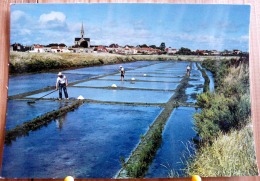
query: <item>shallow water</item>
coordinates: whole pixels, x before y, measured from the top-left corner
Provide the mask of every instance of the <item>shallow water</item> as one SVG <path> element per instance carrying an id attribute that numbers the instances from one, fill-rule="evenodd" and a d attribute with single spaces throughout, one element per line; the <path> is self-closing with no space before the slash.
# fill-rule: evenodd
<path id="1" fill-rule="evenodd" d="M 214 92 L 215 87 L 213 86 L 215 86 L 214 82 L 214 78 L 213 73 L 207 70 L 206 72 L 210 80 L 209 88 L 210 92 Z"/>
<path id="2" fill-rule="evenodd" d="M 131 70 L 128 72 L 145 72 L 143 73 L 150 72 L 154 72 L 169 73 L 173 73 L 186 71 L 186 62 L 160 62 L 160 63 L 152 65 L 145 67 L 140 68 L 136 70 Z"/>
<path id="3" fill-rule="evenodd" d="M 168 101 L 169 99 L 174 93 L 173 91 L 160 91 L 138 90 L 127 90 L 107 89 L 87 88 L 83 88 L 69 87 L 68 90 L 69 97 L 73 97 L 76 98 L 80 96 L 80 95 L 84 97 L 85 99 L 89 99 L 101 101 L 117 102 L 136 103 L 164 103 Z M 32 98 L 37 98 L 42 96 L 46 94 L 51 91 L 49 91 L 29 96 L 27 97 Z M 58 98 L 58 93 L 56 92 L 44 97 L 47 98 Z"/>
<path id="4" fill-rule="evenodd" d="M 16 177 L 23 178 L 63 178 L 68 175 L 71 175 L 78 178 L 112 178 L 121 167 L 120 162 L 120 156 L 127 158 L 138 143 L 141 135 L 145 134 L 151 124 L 161 112 L 163 108 L 157 107 L 129 106 L 120 105 L 84 104 L 77 109 L 54 121 L 46 127 L 36 131 L 30 132 L 28 136 L 20 138 L 9 146 L 5 146 L 4 151 L 2 176 L 12 178 Z"/>
<path id="5" fill-rule="evenodd" d="M 50 86 L 55 86 L 56 82 L 57 75 L 58 71 L 57 73 L 44 73 L 32 74 L 16 76 L 10 76 L 9 79 L 9 83 L 8 96 L 12 96 L 14 95 L 23 93 L 37 90 Z M 67 77 L 70 83 L 80 80 L 89 78 L 93 78 L 102 75 L 114 73 L 117 73 L 119 69 L 119 64 L 114 65 L 97 66 L 71 70 L 63 71 L 63 72 Z M 124 66 L 126 70 L 128 69 L 132 69 L 136 68 L 140 66 L 146 66 L 158 63 L 157 61 L 139 61 L 137 62 L 129 62 L 131 63 L 120 64 Z"/>
<path id="6" fill-rule="evenodd" d="M 177 107 L 172 113 L 167 123 L 163 132 L 162 144 L 155 157 L 145 177 L 148 178 L 164 178 L 169 177 L 170 170 L 174 170 L 181 176 L 182 172 L 180 171 L 186 166 L 183 164 L 181 159 L 184 159 L 183 155 L 187 154 L 189 147 L 189 154 L 193 153 L 192 149 L 193 145 L 191 140 L 196 136 L 196 132 L 193 129 L 192 116 L 196 112 L 195 108 L 187 107 Z"/>
<path id="7" fill-rule="evenodd" d="M 18 94 L 24 93 L 37 90 L 50 86 L 55 86 L 57 77 L 57 74 L 51 73 L 42 73 L 40 74 L 34 74 L 18 76 L 11 76 L 9 79 L 9 85 L 8 92 L 8 96 L 12 96 Z M 72 74 L 64 74 L 68 77 L 69 83 L 71 83 L 80 80 L 89 78 L 94 77 L 94 75 L 90 73 L 82 75 Z"/>
<path id="8" fill-rule="evenodd" d="M 161 90 L 174 90 L 177 88 L 178 84 L 179 83 L 174 83 L 156 82 L 150 82 L 124 81 L 119 81 L 101 80 L 89 80 L 91 81 L 83 82 L 75 85 L 73 86 L 78 86 L 97 87 L 111 87 L 112 84 L 116 84 L 118 88 L 119 87 L 130 88 L 140 89 L 144 89 Z"/>
<path id="9" fill-rule="evenodd" d="M 158 63 L 155 61 L 139 61 L 137 62 L 133 62 L 121 64 L 117 64 L 109 65 L 98 66 L 83 68 L 72 70 L 63 71 L 66 73 L 77 74 L 90 74 L 98 76 L 114 73 L 120 72 L 119 71 L 119 66 L 122 65 L 126 71 L 129 70 L 134 69 L 136 68 L 150 65 Z"/>
<path id="10" fill-rule="evenodd" d="M 37 101 L 36 100 L 34 104 L 30 104 L 26 103 L 29 101 L 19 100 L 9 100 L 8 103 L 7 107 L 6 126 L 6 130 L 12 129 L 13 128 L 18 125 L 20 125 L 25 122 L 31 120 L 36 117 L 40 116 L 48 112 L 64 107 L 64 106 L 70 104 L 68 103 L 63 102 L 47 101 L 45 100 Z"/>
<path id="11" fill-rule="evenodd" d="M 140 74 L 138 75 L 139 74 L 135 74 L 131 75 L 125 75 L 125 79 L 123 80 L 129 81 L 133 78 L 137 81 L 152 81 L 169 82 L 179 82 L 182 80 L 182 76 L 181 78 L 179 77 L 161 77 L 155 76 L 157 77 L 153 76 L 144 76 Z M 106 76 L 98 79 L 103 80 L 120 80 L 120 76 L 118 75 L 114 75 L 110 76 Z"/>
<path id="12" fill-rule="evenodd" d="M 191 103 L 195 103 L 196 101 L 196 95 L 202 93 L 203 91 L 203 86 L 205 81 L 200 70 L 197 68 L 196 63 L 192 63 L 192 69 L 190 74 L 190 78 L 191 80 L 189 81 L 190 87 L 187 88 L 185 92 L 188 97 L 187 102 Z"/>
<path id="13" fill-rule="evenodd" d="M 177 78 L 184 77 L 186 72 L 185 71 L 179 72 L 166 73 L 154 72 L 147 72 L 143 73 L 130 71 L 128 72 L 126 72 L 125 76 L 133 76 L 137 75 L 142 76 L 140 75 L 146 74 L 146 76 L 158 77 L 173 78 Z M 137 74 L 138 73 L 140 74 Z"/>
<path id="14" fill-rule="evenodd" d="M 69 174 L 78 178 L 112 178 L 118 172 L 121 167 L 120 162 L 120 156 L 127 158 L 140 140 L 140 135 L 142 135 L 148 130 L 149 126 L 161 112 L 163 108 L 152 106 L 126 106 L 127 103 L 140 103 L 144 104 L 157 103 L 165 103 L 174 95 L 176 87 L 179 85 L 186 72 L 187 62 L 140 61 L 122 64 L 126 71 L 126 77 L 124 82 L 119 81 L 121 76 L 118 73 L 119 64 L 99 66 L 67 71 L 64 71 L 70 82 L 91 78 L 91 80 L 80 83 L 74 86 L 68 86 L 69 98 L 76 98 L 80 95 L 87 99 L 99 101 L 106 101 L 106 104 L 84 104 L 79 108 L 56 120 L 36 131 L 30 132 L 28 136 L 19 138 L 9 146 L 5 145 L 3 161 L 3 170 L 2 175 L 5 177 L 33 177 L 38 178 L 55 177 L 59 177 L 63 178 Z M 58 92 L 54 92 L 33 104 L 28 106 L 27 101 L 9 100 L 7 128 L 12 128 L 18 124 L 60 107 L 59 101 L 48 101 L 43 99 L 46 98 L 58 98 Z M 28 77 L 18 76 L 10 82 L 9 90 L 13 95 L 20 91 L 25 92 L 31 91 L 34 89 L 41 89 L 55 84 L 56 78 L 56 74 L 36 74 Z M 166 129 L 184 129 L 189 130 L 192 125 L 188 122 L 192 120 L 189 116 L 194 112 L 193 108 L 177 108 L 172 114 L 170 120 L 175 124 L 167 123 Z M 196 100 L 193 95 L 202 92 L 201 86 L 205 82 L 199 70 L 198 71 L 194 63 L 192 63 L 193 69 L 190 77 L 189 86 L 186 90 L 188 97 L 187 102 L 195 102 Z M 30 98 L 38 98 L 52 91 L 45 91 L 40 93 L 28 96 Z M 156 163 L 154 167 L 149 168 L 151 173 L 157 173 L 157 169 L 161 169 Z M 166 152 L 171 154 L 175 153 L 172 147 L 168 146 Z M 179 133 L 178 141 L 182 138 L 184 131 L 173 131 Z M 123 105 L 109 105 L 109 102 L 119 102 Z M 172 142 L 171 137 L 164 136 L 164 142 L 167 143 L 168 138 Z M 186 121 L 176 120 L 179 116 L 188 120 Z M 111 84 L 116 84 L 119 88 L 112 89 Z M 132 82 L 130 81 L 133 77 L 138 81 Z M 160 173 L 158 176 L 146 175 L 149 177 L 160 177 Z M 30 79 L 39 81 L 34 84 Z M 175 157 L 170 164 L 176 163 Z M 185 134 L 182 141 L 188 139 Z M 179 144 L 178 150 L 181 151 L 182 147 Z M 123 88 L 132 88 L 132 90 L 127 90 Z M 20 90 L 17 87 L 20 82 Z M 165 171 L 159 171 L 165 174 Z"/>

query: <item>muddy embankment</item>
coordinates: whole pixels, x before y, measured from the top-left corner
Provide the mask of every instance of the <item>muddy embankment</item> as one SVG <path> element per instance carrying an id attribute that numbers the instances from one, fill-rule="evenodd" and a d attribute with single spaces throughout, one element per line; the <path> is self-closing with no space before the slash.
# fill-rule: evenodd
<path id="1" fill-rule="evenodd" d="M 157 61 L 160 60 L 162 61 L 167 60 L 190 61 L 201 61 L 209 59 L 212 60 L 217 60 L 237 58 L 239 57 L 229 56 L 230 57 L 221 56 L 196 56 L 190 55 L 192 56 L 184 55 L 124 55 L 104 53 L 91 53 L 87 54 L 83 53 L 79 54 L 80 53 L 40 53 L 18 52 L 10 52 L 10 59 L 9 70 L 10 74 L 32 73 L 39 72 L 47 72 L 68 69 L 72 69 L 84 67 L 88 67 L 100 65 L 104 65 L 122 63 L 131 62 L 139 60 L 153 60 Z"/>

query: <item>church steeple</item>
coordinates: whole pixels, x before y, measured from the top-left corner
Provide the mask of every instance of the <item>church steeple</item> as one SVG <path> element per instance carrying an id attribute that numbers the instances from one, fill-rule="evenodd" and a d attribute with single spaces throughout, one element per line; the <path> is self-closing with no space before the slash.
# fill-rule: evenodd
<path id="1" fill-rule="evenodd" d="M 82 21 L 81 34 L 81 38 L 84 38 L 84 32 L 83 23 Z"/>

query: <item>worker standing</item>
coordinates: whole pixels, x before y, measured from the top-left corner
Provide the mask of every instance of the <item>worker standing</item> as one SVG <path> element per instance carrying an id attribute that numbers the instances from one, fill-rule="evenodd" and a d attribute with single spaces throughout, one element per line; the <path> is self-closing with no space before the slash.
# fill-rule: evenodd
<path id="1" fill-rule="evenodd" d="M 125 70 L 124 69 L 121 65 L 120 67 L 120 71 L 121 77 L 121 81 L 124 81 Z"/>
<path id="2" fill-rule="evenodd" d="M 190 76 L 191 67 L 188 65 L 187 64 L 186 71 L 188 76 Z"/>
<path id="3" fill-rule="evenodd" d="M 64 93 L 66 99 L 70 99 L 68 97 L 67 88 L 68 84 L 68 80 L 65 75 L 63 75 L 61 71 L 60 73 L 59 71 L 56 83 L 56 90 L 60 89 L 59 90 L 59 100 L 63 99 L 62 98 L 62 89 Z"/>

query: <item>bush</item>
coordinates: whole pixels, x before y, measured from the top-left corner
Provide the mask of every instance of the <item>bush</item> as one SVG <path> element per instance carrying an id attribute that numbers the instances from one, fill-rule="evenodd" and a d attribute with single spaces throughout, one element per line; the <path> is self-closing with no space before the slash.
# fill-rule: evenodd
<path id="1" fill-rule="evenodd" d="M 251 110 L 250 103 L 249 91 L 248 72 L 248 66 L 241 63 L 239 67 L 235 67 L 236 65 L 233 60 L 228 61 L 226 60 L 222 61 L 214 62 L 207 60 L 201 64 L 205 66 L 211 70 L 213 70 L 213 74 L 216 76 L 214 81 L 218 82 L 217 89 L 214 93 L 206 92 L 201 94 L 197 96 L 197 101 L 196 105 L 201 108 L 203 108 L 201 112 L 194 115 L 194 123 L 196 127 L 195 129 L 201 138 L 204 143 L 206 142 L 211 143 L 214 138 L 218 135 L 218 132 L 222 132 L 226 133 L 232 129 L 240 129 L 248 123 Z M 230 77 L 227 80 L 226 77 Z M 233 70 L 231 73 L 231 69 Z"/>
<path id="2" fill-rule="evenodd" d="M 206 92 L 198 96 L 197 105 L 202 108 L 201 112 L 194 115 L 194 119 L 195 129 L 203 141 L 204 142 L 209 142 L 216 137 L 219 131 L 223 131 L 226 132 L 230 130 L 234 125 L 234 117 L 232 111 L 232 107 L 234 106 L 232 100 L 228 98 L 225 98 L 223 94 L 218 95 L 213 93 Z"/>
<path id="3" fill-rule="evenodd" d="M 249 94 L 246 94 L 242 96 L 237 106 L 237 109 L 235 114 L 236 118 L 238 121 L 238 128 L 240 128 L 249 123 L 250 119 L 247 119 L 251 117 L 251 107 L 250 98 Z"/>

